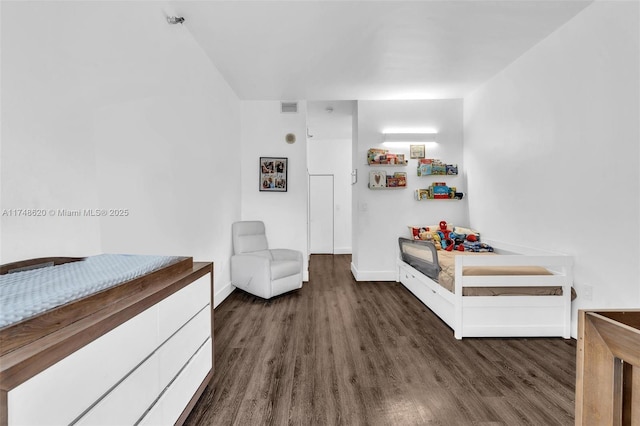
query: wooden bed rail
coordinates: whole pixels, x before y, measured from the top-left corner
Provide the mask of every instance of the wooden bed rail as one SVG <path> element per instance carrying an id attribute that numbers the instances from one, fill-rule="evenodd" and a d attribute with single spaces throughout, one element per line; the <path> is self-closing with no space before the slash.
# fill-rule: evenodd
<path id="1" fill-rule="evenodd" d="M 578 333 L 575 425 L 626 425 L 635 426 L 640 425 L 640 309 L 619 311 L 607 310 L 592 311 L 580 310 L 578 314 Z"/>
<path id="2" fill-rule="evenodd" d="M 0 265 L 0 275 L 32 269 L 35 269 L 48 266 L 54 266 L 72 262 L 84 260 L 84 257 L 48 257 L 44 258 L 39 258 L 19 261 Z"/>

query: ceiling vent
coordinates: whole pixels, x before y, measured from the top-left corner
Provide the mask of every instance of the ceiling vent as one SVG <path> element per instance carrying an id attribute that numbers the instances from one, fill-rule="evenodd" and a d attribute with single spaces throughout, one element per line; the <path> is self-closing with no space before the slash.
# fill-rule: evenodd
<path id="1" fill-rule="evenodd" d="M 297 113 L 298 111 L 298 103 L 296 102 L 281 102 L 281 112 L 284 113 Z"/>

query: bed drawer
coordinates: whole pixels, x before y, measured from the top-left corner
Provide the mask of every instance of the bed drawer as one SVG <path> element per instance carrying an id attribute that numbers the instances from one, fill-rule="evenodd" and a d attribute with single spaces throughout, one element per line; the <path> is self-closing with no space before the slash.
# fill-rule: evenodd
<path id="1" fill-rule="evenodd" d="M 403 265 L 399 266 L 400 279 L 403 284 L 409 290 L 424 304 L 437 315 L 449 324 L 453 319 L 453 304 L 446 299 L 453 296 L 449 292 L 438 284 L 432 281 L 423 275 L 414 271 L 410 268 Z"/>
<path id="2" fill-rule="evenodd" d="M 116 425 L 135 424 L 169 384 L 199 348 L 210 336 L 210 309 L 209 304 L 174 335 L 154 352 L 144 363 L 139 366 L 115 388 L 93 407 L 77 424 L 83 425 Z"/>
<path id="3" fill-rule="evenodd" d="M 428 305 L 428 301 L 431 300 L 432 296 L 435 292 L 431 289 L 429 285 L 422 280 L 417 274 L 407 268 L 401 267 L 400 270 L 400 277 L 401 281 L 405 287 L 411 291 L 414 295 L 424 303 Z"/>

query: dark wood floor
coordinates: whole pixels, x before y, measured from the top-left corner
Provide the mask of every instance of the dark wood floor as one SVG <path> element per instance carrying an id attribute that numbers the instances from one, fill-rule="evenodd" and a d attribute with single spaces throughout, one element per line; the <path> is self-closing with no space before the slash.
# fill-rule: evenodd
<path id="1" fill-rule="evenodd" d="M 574 421 L 575 341 L 559 339 L 455 339 L 451 330 L 398 282 L 355 282 L 350 272 L 350 255 L 313 255 L 310 267 L 310 281 L 300 290 L 265 302 L 236 289 L 215 311 L 215 377 L 186 421 L 186 425 L 421 425 L 571 425 Z"/>

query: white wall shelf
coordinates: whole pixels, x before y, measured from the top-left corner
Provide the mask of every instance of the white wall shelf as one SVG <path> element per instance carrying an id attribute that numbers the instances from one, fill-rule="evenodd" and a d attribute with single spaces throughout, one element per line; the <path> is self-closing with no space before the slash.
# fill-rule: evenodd
<path id="1" fill-rule="evenodd" d="M 372 190 L 391 190 L 406 189 L 407 187 L 407 186 L 389 187 L 375 187 L 367 186 Z"/>

